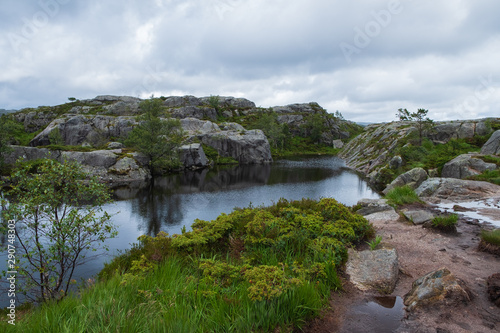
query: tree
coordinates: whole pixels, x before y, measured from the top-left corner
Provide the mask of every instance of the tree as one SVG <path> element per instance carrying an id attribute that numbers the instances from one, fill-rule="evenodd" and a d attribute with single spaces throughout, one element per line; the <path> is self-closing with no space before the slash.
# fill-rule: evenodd
<path id="1" fill-rule="evenodd" d="M 305 123 L 303 127 L 305 131 L 305 136 L 307 136 L 311 138 L 314 143 L 318 143 L 321 139 L 322 135 L 326 128 L 325 124 L 325 120 L 323 116 L 318 113 L 316 113 L 312 115 L 307 117 Z"/>
<path id="2" fill-rule="evenodd" d="M 22 124 L 15 121 L 12 116 L 8 115 L 2 115 L 0 118 L 0 171 L 4 166 L 4 156 L 13 150 L 8 146 L 11 144 L 16 144 L 14 137 L 14 133 L 24 132 L 24 128 Z"/>
<path id="3" fill-rule="evenodd" d="M 138 119 L 140 124 L 135 127 L 129 135 L 125 142 L 127 146 L 133 147 L 150 158 L 149 166 L 153 174 L 160 174 L 167 170 L 175 168 L 180 166 L 178 151 L 183 139 L 183 131 L 179 120 L 170 118 L 159 118 L 163 110 L 162 99 L 151 98 L 140 103 L 140 109 L 144 112 Z"/>
<path id="4" fill-rule="evenodd" d="M 44 159 L 33 163 L 26 163 L 13 172 L 10 178 L 10 190 L 6 193 L 9 200 L 3 199 L 2 205 L 6 208 L 1 215 L 4 220 L 12 220 L 16 222 L 16 252 L 22 255 L 16 259 L 17 270 L 24 278 L 17 288 L 33 301 L 47 301 L 61 298 L 67 294 L 75 269 L 93 257 L 90 253 L 101 248 L 108 249 L 103 243 L 108 239 L 115 237 L 117 233 L 115 226 L 110 222 L 110 215 L 103 211 L 102 205 L 110 201 L 110 195 L 106 186 L 98 182 L 96 177 L 89 177 L 76 162 L 60 163 L 54 160 Z"/>
<path id="5" fill-rule="evenodd" d="M 279 148 L 283 150 L 287 140 L 290 135 L 288 124 L 279 124 L 277 114 L 274 112 L 270 112 L 268 113 L 262 113 L 259 118 L 255 125 L 257 128 L 262 130 L 267 137 L 271 146 L 277 149 Z"/>
<path id="6" fill-rule="evenodd" d="M 400 121 L 409 121 L 416 122 L 417 129 L 419 134 L 419 145 L 422 145 L 422 141 L 424 132 L 432 127 L 433 123 L 431 119 L 427 117 L 428 110 L 422 109 L 418 109 L 417 112 L 411 113 L 406 109 L 399 108 L 396 115 Z"/>

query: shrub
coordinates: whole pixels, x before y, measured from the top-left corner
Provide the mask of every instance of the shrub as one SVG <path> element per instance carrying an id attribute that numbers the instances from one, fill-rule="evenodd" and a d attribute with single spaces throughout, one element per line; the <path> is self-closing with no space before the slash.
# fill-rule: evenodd
<path id="1" fill-rule="evenodd" d="M 422 201 L 411 187 L 406 185 L 402 187 L 397 187 L 388 192 L 385 197 L 391 205 L 399 206 L 407 204 L 416 203 L 422 203 Z"/>
<path id="2" fill-rule="evenodd" d="M 442 216 L 438 216 L 432 219 L 431 223 L 433 228 L 439 229 L 439 230 L 448 232 L 452 232 L 456 231 L 456 227 L 458 220 L 458 215 L 456 214 L 450 214 L 452 215 Z"/>

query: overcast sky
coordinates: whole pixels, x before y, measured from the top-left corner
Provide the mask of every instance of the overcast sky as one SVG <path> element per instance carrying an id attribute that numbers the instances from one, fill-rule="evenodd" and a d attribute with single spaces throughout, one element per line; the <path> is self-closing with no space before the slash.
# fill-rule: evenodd
<path id="1" fill-rule="evenodd" d="M 340 111 L 348 120 L 376 122 L 395 120 L 397 108 L 428 109 L 430 118 L 437 120 L 468 119 L 500 115 L 500 1 L 496 0 L 400 0 L 265 0 L 0 0 L 0 108 L 12 109 L 65 103 L 68 97 L 84 99 L 106 94 L 134 96 L 138 97 L 182 95 L 206 96 L 213 95 L 244 97 L 263 107 L 316 101 L 330 112 Z"/>

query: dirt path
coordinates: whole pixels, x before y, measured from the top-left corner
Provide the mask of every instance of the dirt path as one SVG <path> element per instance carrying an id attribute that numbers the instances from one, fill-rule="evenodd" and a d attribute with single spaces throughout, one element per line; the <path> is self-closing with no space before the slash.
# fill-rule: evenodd
<path id="1" fill-rule="evenodd" d="M 447 268 L 458 278 L 464 280 L 474 296 L 469 305 L 405 316 L 397 332 L 442 333 L 478 332 L 483 333 L 500 332 L 500 308 L 496 307 L 488 300 L 486 292 L 486 280 L 490 275 L 500 272 L 500 257 L 477 251 L 480 228 L 477 222 L 461 218 L 458 223 L 457 234 L 445 234 L 414 225 L 395 215 L 382 212 L 366 216 L 375 227 L 378 234 L 383 236 L 383 242 L 397 249 L 401 269 L 398 283 L 392 295 L 402 297 L 410 291 L 412 282 L 425 274 L 443 267 Z M 328 311 L 308 327 L 306 332 L 381 332 L 369 317 L 353 319 L 350 313 L 353 308 L 364 302 L 372 295 L 360 292 L 347 282 L 344 293 L 334 295 L 331 301 L 332 310 Z M 500 214 L 496 216 L 500 219 Z"/>

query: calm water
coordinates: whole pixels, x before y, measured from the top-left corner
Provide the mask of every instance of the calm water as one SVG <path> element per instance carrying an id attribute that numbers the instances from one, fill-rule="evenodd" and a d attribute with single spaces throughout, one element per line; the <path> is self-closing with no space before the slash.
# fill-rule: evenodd
<path id="1" fill-rule="evenodd" d="M 106 242 L 110 249 L 109 253 L 78 268 L 76 279 L 88 278 L 100 271 L 106 262 L 121 250 L 125 250 L 143 234 L 156 235 L 160 230 L 170 234 L 179 233 L 184 225 L 188 229 L 195 219 L 213 220 L 221 213 L 229 213 L 236 207 L 268 205 L 282 198 L 291 199 L 332 197 L 345 205 L 355 205 L 360 198 L 376 198 L 380 197 L 357 174 L 345 168 L 342 160 L 334 157 L 314 157 L 303 159 L 278 161 L 271 165 L 238 166 L 184 173 L 156 179 L 154 183 L 141 188 L 122 188 L 115 191 L 115 202 L 104 207 L 105 211 L 113 215 L 112 220 L 118 226 L 119 236 Z M 0 270 L 5 269 L 6 261 L 4 252 L 0 257 Z M 2 308 L 5 294 L 3 292 L 0 301 Z"/>

